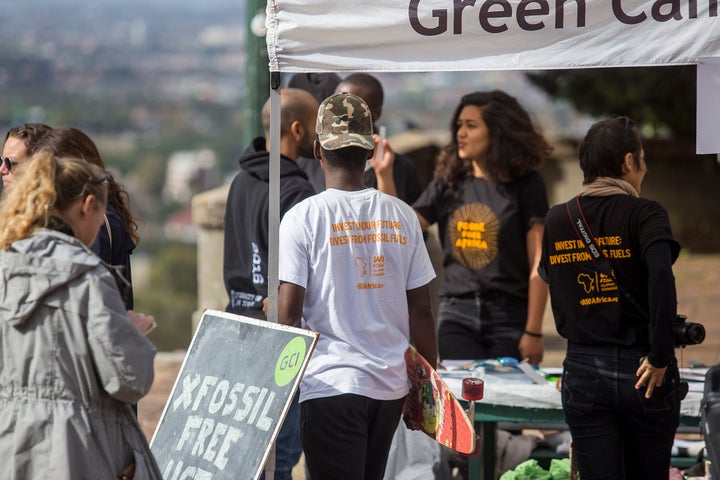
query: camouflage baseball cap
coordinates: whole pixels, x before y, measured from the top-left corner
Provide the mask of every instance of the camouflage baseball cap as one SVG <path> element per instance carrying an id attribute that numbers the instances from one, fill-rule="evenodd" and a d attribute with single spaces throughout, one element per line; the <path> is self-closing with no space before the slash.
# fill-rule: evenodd
<path id="1" fill-rule="evenodd" d="M 319 107 L 316 125 L 316 131 L 321 146 L 328 151 L 353 146 L 357 146 L 369 150 L 374 149 L 372 117 L 369 107 L 363 99 L 350 93 L 336 93 L 325 99 Z"/>

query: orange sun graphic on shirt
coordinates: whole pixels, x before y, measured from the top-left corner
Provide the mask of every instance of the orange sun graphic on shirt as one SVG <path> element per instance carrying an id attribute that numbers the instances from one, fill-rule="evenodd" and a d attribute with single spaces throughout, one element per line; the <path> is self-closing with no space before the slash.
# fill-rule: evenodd
<path id="1" fill-rule="evenodd" d="M 451 243 L 453 256 L 459 263 L 469 269 L 479 269 L 489 264 L 497 255 L 500 224 L 498 219 L 488 206 L 478 203 L 474 203 L 465 205 L 454 211 L 449 220 L 448 227 L 449 239 Z"/>

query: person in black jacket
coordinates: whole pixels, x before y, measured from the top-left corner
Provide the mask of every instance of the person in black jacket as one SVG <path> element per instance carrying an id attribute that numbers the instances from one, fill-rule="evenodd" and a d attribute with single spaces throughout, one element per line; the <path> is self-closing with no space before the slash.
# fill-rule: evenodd
<path id="1" fill-rule="evenodd" d="M 334 93 L 336 87 L 342 79 L 337 73 L 327 72 L 321 73 L 297 73 L 291 76 L 288 82 L 288 88 L 298 88 L 312 94 L 319 104 L 326 98 Z M 319 161 L 312 154 L 308 156 L 302 154 L 297 160 L 298 164 L 308 176 L 308 179 L 317 194 L 325 190 L 325 176 Z"/>
<path id="2" fill-rule="evenodd" d="M 238 159 L 240 170 L 231 183 L 227 201 L 225 216 L 224 259 L 224 282 L 229 298 L 226 310 L 236 314 L 264 320 L 263 301 L 268 294 L 268 257 L 269 157 L 270 103 L 268 99 L 262 111 L 262 122 L 266 137 L 256 137 Z M 294 205 L 315 193 L 305 173 L 296 163 L 299 155 L 312 156 L 318 103 L 313 96 L 303 90 L 289 88 L 281 90 L 280 187 L 280 213 L 281 217 Z M 290 408 L 276 443 L 276 480 L 291 480 L 292 468 L 300 458 L 301 450 L 299 435 L 299 406 L 296 398 Z"/>
<path id="3" fill-rule="evenodd" d="M 566 204 L 554 206 L 545 219 L 539 275 L 549 283 L 551 302 L 557 330 L 568 341 L 562 383 L 562 403 L 582 479 L 667 479 L 674 435 L 679 422 L 680 403 L 682 394 L 674 351 L 675 344 L 676 290 L 672 266 L 681 248 L 673 238 L 667 212 L 659 203 L 638 197 L 646 171 L 645 155 L 639 134 L 627 116 L 600 121 L 591 127 L 579 148 L 580 165 L 584 174 L 583 190 Z"/>

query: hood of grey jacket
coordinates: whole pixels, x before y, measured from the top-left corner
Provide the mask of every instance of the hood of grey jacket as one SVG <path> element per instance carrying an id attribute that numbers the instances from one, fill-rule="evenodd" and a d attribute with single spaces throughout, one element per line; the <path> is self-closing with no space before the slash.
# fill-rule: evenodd
<path id="1" fill-rule="evenodd" d="M 2 277 L 0 281 L 0 321 L 6 322 L 15 327 L 22 325 L 33 313 L 43 298 L 99 265 L 103 262 L 88 248 L 75 238 L 57 231 L 42 228 L 38 233 L 28 238 L 13 243 L 8 251 L 0 251 L 0 265 L 4 266 L 0 270 Z"/>

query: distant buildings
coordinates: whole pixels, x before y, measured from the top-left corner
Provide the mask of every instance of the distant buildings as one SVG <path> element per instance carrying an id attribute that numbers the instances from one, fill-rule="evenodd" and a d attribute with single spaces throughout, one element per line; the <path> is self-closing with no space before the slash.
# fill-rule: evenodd
<path id="1" fill-rule="evenodd" d="M 162 198 L 166 204 L 178 203 L 184 206 L 180 209 L 171 214 L 166 221 L 163 228 L 165 236 L 168 240 L 179 241 L 185 243 L 195 243 L 197 235 L 197 227 L 192 221 L 189 204 L 194 195 L 217 186 L 220 181 L 220 176 L 215 153 L 210 148 L 190 151 L 177 151 L 169 157 L 164 186 L 162 190 Z"/>
<path id="2" fill-rule="evenodd" d="M 172 202 L 185 204 L 189 203 L 194 194 L 216 187 L 220 181 L 216 156 L 212 150 L 206 148 L 192 151 L 179 151 L 172 154 L 168 161 L 165 183 L 162 192 L 162 197 L 165 202 L 172 203 Z"/>

